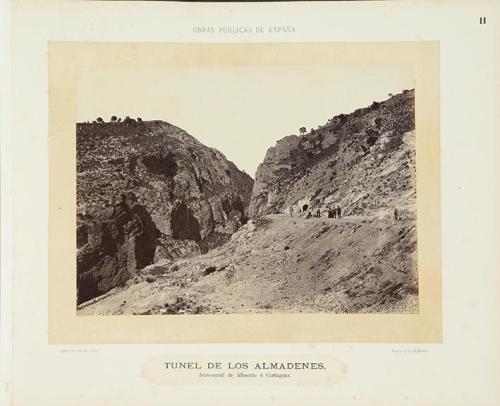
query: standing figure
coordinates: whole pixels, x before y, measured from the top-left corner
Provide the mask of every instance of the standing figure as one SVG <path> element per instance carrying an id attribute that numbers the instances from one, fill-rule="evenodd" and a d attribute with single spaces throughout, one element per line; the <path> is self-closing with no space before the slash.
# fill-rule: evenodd
<path id="1" fill-rule="evenodd" d="M 394 218 L 395 220 L 399 220 L 399 213 L 397 208 L 395 208 L 394 211 Z"/>
<path id="2" fill-rule="evenodd" d="M 341 218 L 341 209 L 339 205 L 337 205 L 336 209 L 336 213 L 338 218 Z"/>
<path id="3" fill-rule="evenodd" d="M 290 213 L 290 217 L 292 217 L 294 212 L 293 206 L 290 206 L 289 211 Z"/>
<path id="4" fill-rule="evenodd" d="M 320 209 L 318 208 L 316 212 L 316 217 L 319 218 L 321 217 Z"/>

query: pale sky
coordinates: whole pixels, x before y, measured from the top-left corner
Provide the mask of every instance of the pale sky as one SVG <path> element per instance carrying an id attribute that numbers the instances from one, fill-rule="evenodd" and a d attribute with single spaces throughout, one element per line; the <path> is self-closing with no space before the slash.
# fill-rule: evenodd
<path id="1" fill-rule="evenodd" d="M 407 65 L 339 65 L 306 65 L 191 67 L 88 67 L 81 70 L 78 78 L 77 95 L 77 122 L 91 121 L 100 116 L 108 122 L 112 115 L 138 117 L 144 120 L 164 120 L 183 129 L 207 146 L 216 148 L 243 170 L 253 177 L 258 164 L 262 161 L 268 148 L 275 145 L 276 141 L 291 134 L 299 134 L 299 128 L 304 126 L 308 129 L 324 124 L 329 118 L 341 113 L 348 113 L 377 101 L 385 100 L 389 93 L 397 93 L 415 87 L 415 74 L 413 68 Z"/>

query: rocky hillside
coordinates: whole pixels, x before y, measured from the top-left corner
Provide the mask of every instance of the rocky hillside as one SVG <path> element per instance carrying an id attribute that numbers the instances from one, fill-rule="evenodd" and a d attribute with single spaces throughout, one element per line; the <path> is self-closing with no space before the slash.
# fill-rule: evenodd
<path id="1" fill-rule="evenodd" d="M 272 312 L 418 312 L 417 252 L 415 210 L 416 197 L 414 91 L 409 90 L 349 114 L 334 116 L 328 123 L 300 136 L 285 137 L 269 150 L 257 171 L 255 183 L 250 197 L 246 175 L 234 171 L 229 164 L 210 170 L 211 162 L 200 166 L 188 148 L 199 144 L 174 127 L 161 123 L 151 123 L 150 135 L 138 134 L 131 138 L 141 140 L 136 150 L 121 154 L 124 143 L 117 143 L 110 162 L 93 161 L 91 168 L 103 168 L 98 172 L 83 168 L 79 173 L 79 182 L 89 176 L 106 191 L 110 184 L 141 191 L 142 202 L 126 197 L 119 212 L 115 206 L 108 228 L 117 241 L 128 241 L 115 252 L 150 252 L 150 235 L 156 231 L 150 225 L 159 224 L 157 233 L 171 236 L 169 254 L 150 266 L 141 261 L 141 272 L 132 272 L 105 295 L 80 305 L 78 314 L 174 314 Z M 156 127 L 179 134 L 171 137 L 176 149 L 163 149 L 158 142 L 153 149 L 142 147 L 142 140 L 156 140 Z M 208 242 L 213 235 L 212 250 L 178 244 L 181 238 Z M 84 187 L 88 211 L 94 201 L 105 195 Z M 142 203 L 151 212 L 152 223 L 147 218 L 137 221 L 138 205 Z M 202 157 L 218 162 L 217 153 L 203 147 Z M 240 228 L 241 219 L 248 203 L 249 221 Z M 340 206 L 342 217 L 333 218 L 331 208 Z M 116 167 L 122 168 L 117 181 L 110 182 Z M 98 149 L 115 145 L 100 141 Z M 113 261 L 124 261 L 120 253 Z M 137 256 L 130 256 L 134 268 Z M 196 185 L 193 192 L 188 188 L 190 184 Z M 176 151 L 184 151 L 181 159 Z M 124 210 L 130 217 L 119 214 Z"/>
<path id="2" fill-rule="evenodd" d="M 127 119 L 125 121 L 82 123 L 77 124 L 77 226 L 79 303 L 103 293 L 126 280 L 135 269 L 139 269 L 159 258 L 172 258 L 207 250 L 223 242 L 246 221 L 246 214 L 254 181 L 216 150 L 205 146 L 181 129 L 165 122 Z"/>
<path id="3" fill-rule="evenodd" d="M 197 257 L 161 261 L 145 268 L 128 281 L 125 286 L 116 288 L 105 297 L 80 307 L 78 315 L 141 314 L 253 313 L 278 312 L 322 312 L 345 313 L 378 312 L 418 312 L 418 286 L 416 268 L 416 230 L 412 221 L 360 216 L 354 216 L 338 219 L 324 217 L 307 219 L 280 214 L 266 216 L 250 221 L 236 232 L 226 244 Z"/>
<path id="4" fill-rule="evenodd" d="M 339 205 L 345 215 L 383 215 L 396 208 L 410 216 L 414 213 L 415 196 L 414 109 L 414 90 L 407 90 L 380 103 L 374 102 L 371 106 L 359 109 L 350 114 L 335 116 L 327 123 L 301 136 L 292 135 L 284 138 L 268 150 L 264 160 L 258 167 L 249 212 L 252 217 L 273 213 L 287 212 L 291 206 L 295 212 L 306 210 L 326 212 L 330 206 Z"/>

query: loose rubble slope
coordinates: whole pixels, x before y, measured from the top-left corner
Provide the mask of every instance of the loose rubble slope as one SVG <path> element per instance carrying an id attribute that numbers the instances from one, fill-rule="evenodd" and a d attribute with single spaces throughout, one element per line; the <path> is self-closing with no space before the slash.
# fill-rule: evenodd
<path id="1" fill-rule="evenodd" d="M 376 312 L 418 312 L 418 288 L 415 265 L 416 231 L 412 221 L 404 219 L 397 221 L 388 216 L 384 218 L 356 216 L 341 219 L 292 217 L 285 215 L 270 215 L 260 219 L 252 220 L 235 233 L 229 242 L 203 255 L 172 261 L 164 261 L 148 266 L 127 282 L 126 286 L 115 289 L 110 296 L 85 306 L 78 311 L 79 315 L 143 314 L 251 313 L 272 312 L 334 312 L 343 313 Z"/>

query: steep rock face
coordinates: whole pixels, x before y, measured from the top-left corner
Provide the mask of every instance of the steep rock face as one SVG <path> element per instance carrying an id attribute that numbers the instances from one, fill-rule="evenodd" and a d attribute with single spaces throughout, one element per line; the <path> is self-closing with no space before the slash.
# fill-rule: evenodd
<path id="1" fill-rule="evenodd" d="M 112 210 L 102 214 L 101 219 L 97 220 L 80 215 L 77 228 L 77 302 L 80 303 L 102 294 L 126 281 L 136 270 L 141 269 L 153 262 L 155 254 L 159 232 L 145 207 L 137 203 L 134 193 L 129 193 L 121 197 L 121 201 L 114 206 Z"/>
<path id="2" fill-rule="evenodd" d="M 181 129 L 161 121 L 136 121 L 128 119 L 124 122 L 102 123 L 77 123 L 77 188 L 78 298 L 80 302 L 101 294 L 128 279 L 135 268 L 139 269 L 159 258 L 175 258 L 200 253 L 200 247 L 205 251 L 223 241 L 245 222 L 253 184 L 252 178 L 240 170 L 217 150 L 205 146 Z M 138 202 L 125 204 L 122 196 L 129 191 L 134 192 Z M 144 230 L 133 230 L 138 217 Z"/>
<path id="3" fill-rule="evenodd" d="M 215 232 L 230 232 L 234 226 L 230 212 L 237 209 L 243 222 L 254 182 L 249 175 L 240 171 L 217 150 L 206 147 L 184 131 L 170 124 L 159 121 L 143 121 L 139 122 L 101 123 L 89 123 L 77 124 L 77 212 L 98 217 L 103 208 L 113 206 L 115 196 L 132 189 L 140 201 L 150 213 L 158 228 L 163 234 L 177 238 L 200 241 Z"/>
<path id="4" fill-rule="evenodd" d="M 330 207 L 339 205 L 345 214 L 369 214 L 386 213 L 396 207 L 411 217 L 415 200 L 414 105 L 414 90 L 407 90 L 380 103 L 374 102 L 370 107 L 359 109 L 348 115 L 343 114 L 332 118 L 328 123 L 300 137 L 294 135 L 283 138 L 273 147 L 268 150 L 264 160 L 258 167 L 249 210 L 250 217 L 288 211 L 291 206 L 295 213 L 310 210 L 325 212 Z"/>

